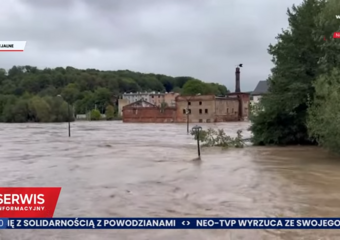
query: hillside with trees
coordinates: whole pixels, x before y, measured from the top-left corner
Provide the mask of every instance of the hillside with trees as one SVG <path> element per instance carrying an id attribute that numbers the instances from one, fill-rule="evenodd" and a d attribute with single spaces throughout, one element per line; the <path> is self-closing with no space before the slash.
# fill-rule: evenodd
<path id="1" fill-rule="evenodd" d="M 277 36 L 278 42 L 274 45 L 269 45 L 269 52 L 272 56 L 273 62 L 275 66 L 269 79 L 269 93 L 263 97 L 260 103 L 264 110 L 251 118 L 252 122 L 253 142 L 257 145 L 264 145 L 317 144 L 339 152 L 340 146 L 340 109 L 339 105 L 340 95 L 340 39 L 333 38 L 333 34 L 340 31 L 340 20 L 334 16 L 340 13 L 339 0 L 305 0 L 298 6 L 294 6 L 287 12 L 289 25 L 288 29 L 284 30 Z"/>
<path id="2" fill-rule="evenodd" d="M 68 120 L 68 107 L 71 106 L 72 116 L 75 114 L 86 114 L 96 109 L 102 114 L 109 110 L 109 118 L 113 119 L 113 115 L 117 114 L 117 102 L 120 95 L 125 92 L 151 91 L 162 92 L 169 92 L 171 91 L 188 94 L 206 94 L 225 95 L 228 91 L 226 87 L 216 83 L 205 83 L 191 77 L 174 77 L 158 74 L 148 74 L 126 70 L 112 71 L 102 71 L 94 69 L 89 69 L 83 70 L 70 67 L 63 68 L 59 67 L 52 69 L 49 68 L 41 69 L 31 66 L 14 66 L 8 70 L 0 69 L 0 122 L 60 122 Z"/>

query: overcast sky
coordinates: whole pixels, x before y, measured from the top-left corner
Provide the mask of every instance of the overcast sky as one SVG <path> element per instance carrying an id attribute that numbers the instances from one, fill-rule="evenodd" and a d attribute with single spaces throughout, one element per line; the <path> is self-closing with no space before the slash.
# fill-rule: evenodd
<path id="1" fill-rule="evenodd" d="M 240 63 L 244 64 L 241 74 L 241 91 L 253 90 L 258 81 L 266 79 L 272 66 L 271 59 L 267 52 L 269 43 L 275 43 L 275 37 L 287 24 L 286 9 L 294 4 L 299 4 L 302 0 L 111 0 L 10 0 L 1 2 L 0 19 L 1 41 L 27 41 L 25 53 L 0 53 L 0 67 L 8 69 L 14 65 L 30 65 L 42 68 L 46 67 L 71 66 L 78 68 L 94 68 L 105 70 L 129 69 L 133 71 L 150 72 L 175 76 L 191 76 L 207 82 L 217 82 L 225 85 L 232 90 L 236 89 L 234 83 L 235 66 Z"/>

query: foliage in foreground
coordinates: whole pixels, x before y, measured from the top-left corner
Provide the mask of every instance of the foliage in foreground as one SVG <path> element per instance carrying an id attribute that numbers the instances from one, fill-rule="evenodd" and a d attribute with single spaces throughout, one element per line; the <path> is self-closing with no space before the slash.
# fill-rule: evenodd
<path id="1" fill-rule="evenodd" d="M 327 148 L 335 152 L 340 152 L 340 83 L 340 69 L 334 69 L 331 74 L 322 76 L 316 81 L 315 86 L 317 93 L 315 97 L 314 104 L 310 107 L 309 112 L 309 116 L 307 124 L 311 137 L 315 138 L 319 145 Z"/>
<path id="2" fill-rule="evenodd" d="M 202 146 L 208 147 L 212 147 L 214 146 L 227 148 L 232 147 L 239 148 L 243 148 L 244 146 L 242 131 L 240 130 L 237 131 L 237 136 L 234 138 L 227 135 L 223 129 L 218 129 L 216 130 L 212 128 L 208 128 L 207 130 L 200 130 L 199 133 L 199 141 L 203 143 Z M 197 135 L 196 131 L 192 130 L 191 131 L 190 135 L 193 135 L 195 140 L 197 140 Z"/>
<path id="3" fill-rule="evenodd" d="M 269 145 L 310 144 L 314 142 L 310 137 L 306 126 L 308 105 L 308 100 L 313 100 L 315 92 L 313 83 L 320 74 L 319 61 L 323 54 L 320 44 L 324 41 L 322 35 L 315 39 L 315 32 L 318 28 L 316 18 L 322 11 L 325 3 L 319 0 L 304 0 L 302 4 L 298 6 L 294 6 L 288 10 L 288 16 L 289 28 L 278 35 L 277 38 L 278 42 L 274 45 L 269 45 L 269 52 L 273 58 L 274 67 L 271 75 L 268 80 L 269 84 L 269 93 L 261 99 L 261 106 L 265 110 L 251 117 L 252 125 L 250 129 L 253 134 L 253 143 L 256 145 Z"/>
<path id="4" fill-rule="evenodd" d="M 320 146 L 324 147 L 334 152 L 340 153 L 340 88 L 340 44 L 339 39 L 333 39 L 332 36 L 335 31 L 339 31 L 340 29 L 339 25 L 340 21 L 333 16 L 340 14 L 340 5 L 338 0 L 328 0 L 324 9 L 317 19 L 318 28 L 319 32 L 316 32 L 316 38 L 322 33 L 327 37 L 327 41 L 323 41 L 320 45 L 323 54 L 320 60 L 320 69 L 322 73 L 316 80 L 313 85 L 316 93 L 312 103 L 308 111 L 309 115 L 307 120 L 307 124 L 310 136 L 316 140 Z"/>

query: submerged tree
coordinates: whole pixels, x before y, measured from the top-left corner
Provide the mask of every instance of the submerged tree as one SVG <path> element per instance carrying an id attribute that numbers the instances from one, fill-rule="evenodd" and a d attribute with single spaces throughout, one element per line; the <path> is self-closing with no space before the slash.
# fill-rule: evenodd
<path id="1" fill-rule="evenodd" d="M 212 128 L 208 128 L 207 130 L 201 130 L 199 134 L 199 141 L 203 143 L 203 145 L 201 146 L 211 147 L 215 146 L 220 147 L 229 148 L 227 147 L 243 148 L 245 144 L 243 140 L 242 131 L 240 130 L 237 131 L 237 136 L 235 137 L 228 136 L 223 129 L 218 129 L 216 130 Z M 196 131 L 191 130 L 191 135 L 193 135 L 195 140 L 197 140 L 197 135 Z"/>

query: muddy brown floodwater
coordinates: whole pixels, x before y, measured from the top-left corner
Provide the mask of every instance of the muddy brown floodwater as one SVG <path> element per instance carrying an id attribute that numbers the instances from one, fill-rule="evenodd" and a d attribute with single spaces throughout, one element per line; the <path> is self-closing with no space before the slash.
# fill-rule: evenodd
<path id="1" fill-rule="evenodd" d="M 260 148 L 252 147 L 223 151 L 219 149 L 203 149 L 201 164 L 191 160 L 197 156 L 195 142 L 186 132 L 186 124 L 125 124 L 118 122 L 72 122 L 72 138 L 67 137 L 67 123 L 59 124 L 0 124 L 0 186 L 61 186 L 62 190 L 54 217 L 340 217 L 340 161 L 321 150 L 313 147 Z M 10 240 L 21 239 L 48 240 L 57 239 L 88 240 L 107 239 L 128 240 L 132 239 L 145 240 L 180 240 L 277 239 L 288 240 L 302 239 L 311 240 L 340 239 L 340 230 L 2 230 L 0 234 L 0 239 Z M 247 129 L 249 123 L 226 123 L 210 126 L 223 128 L 229 133 L 234 134 L 237 129 Z"/>

